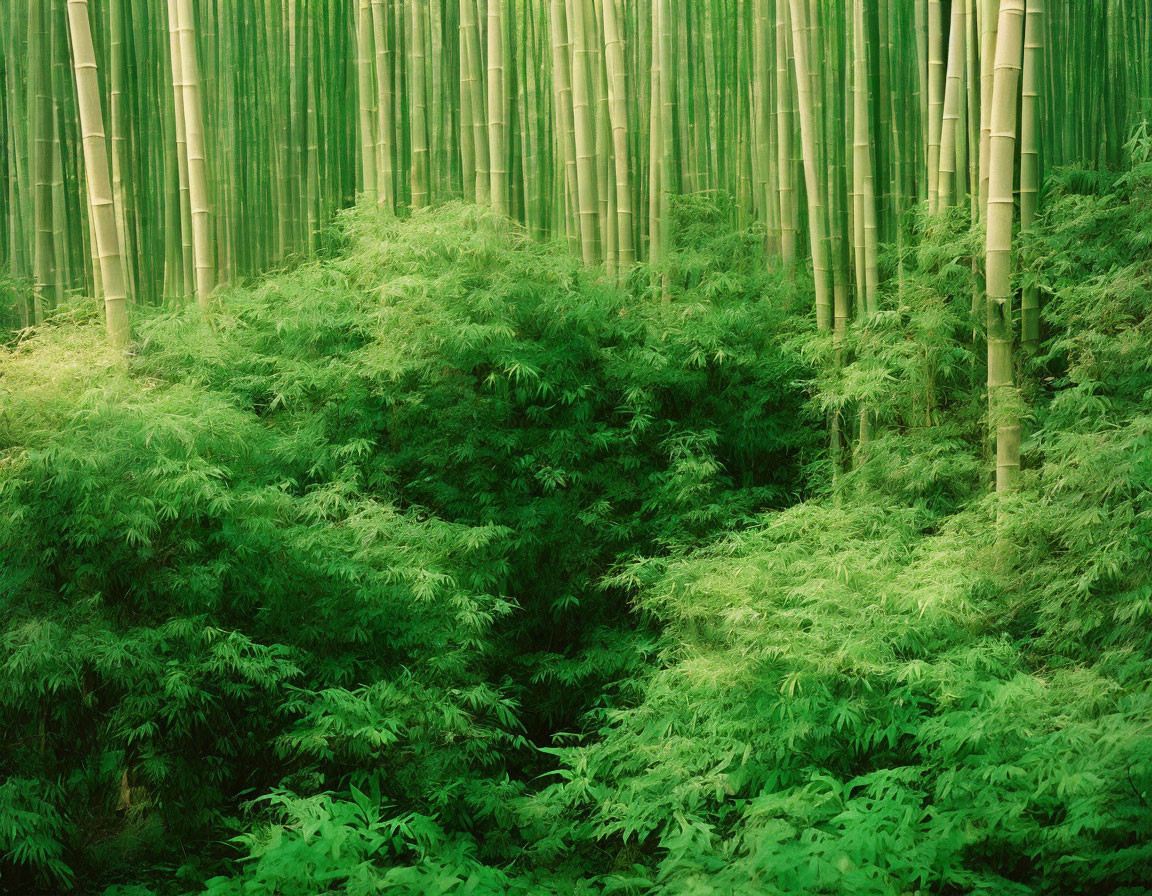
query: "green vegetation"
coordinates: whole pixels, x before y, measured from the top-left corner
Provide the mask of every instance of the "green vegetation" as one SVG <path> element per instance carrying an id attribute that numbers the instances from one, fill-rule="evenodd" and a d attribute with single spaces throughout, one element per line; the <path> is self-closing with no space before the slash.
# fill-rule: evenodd
<path id="1" fill-rule="evenodd" d="M 138 356 L 122 365 L 112 350 L 90 353 L 93 323 L 64 318 L 16 350 L 4 363 L 3 473 L 5 637 L 6 794 L 13 811 L 35 813 L 36 837 L 21 822 L 3 833 L 11 867 L 20 880 L 84 877 L 120 856 L 218 835 L 240 803 L 280 787 L 308 793 L 357 785 L 405 813 L 455 832 L 486 829 L 486 851 L 505 849 L 490 833 L 511 825 L 513 800 L 548 763 L 535 748 L 641 675 L 653 635 L 608 575 L 620 558 L 663 553 L 795 501 L 812 432 L 794 424 L 802 412 L 804 364 L 780 346 L 794 290 L 766 268 L 755 238 L 725 233 L 683 255 L 682 301 L 665 307 L 604 285 L 555 248 L 534 246 L 477 209 L 446 209 L 401 225 L 363 213 L 349 220 L 344 254 L 224 297 L 208 319 L 188 309 L 140 321 Z"/>
<path id="2" fill-rule="evenodd" d="M 1152 884 L 1152 0 L 0 0 L 0 891 L 25 896 L 436 896 L 1141 896 Z"/>
<path id="3" fill-rule="evenodd" d="M 1061 171 L 1026 242 L 1019 287 L 1042 290 L 1045 339 L 1022 367 L 1028 413 L 1019 488 L 989 496 L 984 352 L 973 345 L 972 268 L 984 251 L 963 210 L 923 219 L 915 249 L 883 256 L 879 311 L 834 349 L 809 318 L 812 287 L 766 260 L 759 232 L 733 231 L 724 202 L 678 201 L 660 279 L 639 268 L 625 289 L 477 207 L 438 207 L 401 222 L 361 209 L 344 220 L 331 256 L 217 297 L 206 316 L 192 308 L 136 315 L 132 357 L 102 345 L 94 312 L 67 308 L 0 359 L 0 598 L 3 602 L 0 871 L 12 892 L 277 894 L 356 893 L 1145 893 L 1152 860 L 1152 360 L 1152 166 L 1121 174 Z M 872 435 L 829 464 L 823 418 L 857 422 L 865 408 Z"/>
<path id="4" fill-rule="evenodd" d="M 30 289 L 23 283 L 13 277 L 7 269 L 0 267 L 0 331 L 6 335 L 12 333 L 20 325 L 19 309 L 23 304 Z"/>

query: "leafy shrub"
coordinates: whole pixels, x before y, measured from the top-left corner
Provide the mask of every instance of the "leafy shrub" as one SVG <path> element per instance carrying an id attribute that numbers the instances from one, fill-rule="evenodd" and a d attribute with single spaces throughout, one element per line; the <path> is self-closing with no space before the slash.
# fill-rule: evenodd
<path id="1" fill-rule="evenodd" d="M 1106 182 L 1069 173 L 1055 182 L 1047 213 L 1028 238 L 1026 282 L 1037 282 L 1049 296 L 1045 313 L 1051 336 L 1032 366 L 1037 382 L 1028 392 L 1035 416 L 1023 488 L 1005 502 L 981 498 L 980 371 L 965 345 L 964 242 L 926 232 L 902 289 L 891 291 L 879 318 L 851 337 L 849 364 L 822 376 L 813 401 L 846 417 L 859 404 L 874 409 L 878 435 L 839 478 L 834 495 L 765 517 L 761 525 L 656 567 L 646 563 L 622 574 L 644 582 L 640 605 L 663 622 L 663 662 L 637 705 L 612 709 L 597 736 L 557 750 L 564 763 L 558 783 L 523 801 L 523 825 L 536 832 L 540 862 L 608 853 L 644 865 L 651 892 L 663 894 L 1147 893 L 1152 856 L 1152 606 L 1149 589 L 1152 450 L 1149 423 L 1152 271 L 1145 244 L 1152 227 L 1152 169 L 1145 167 Z"/>
<path id="2" fill-rule="evenodd" d="M 371 753 L 381 768 L 395 762 L 395 788 L 420 795 L 456 783 L 468 764 L 482 765 L 514 744 L 520 731 L 506 698 L 485 683 L 482 664 L 488 631 L 512 607 L 502 593 L 504 533 L 405 515 L 337 480 L 296 489 L 282 477 L 282 437 L 208 391 L 133 376 L 115 358 L 92 351 L 93 332 L 58 330 L 37 349 L 22 352 L 6 364 L 1 496 L 8 525 L 0 536 L 0 589 L 5 601 L 3 703 L 7 767 L 66 784 L 57 790 L 57 810 L 98 842 L 68 844 L 72 858 L 160 821 L 168 836 L 203 837 L 243 789 L 341 775 L 342 757 Z M 94 356 L 104 364 L 99 388 L 86 388 Z M 386 710 L 390 727 L 378 731 L 372 722 Z M 436 749 L 455 740 L 458 750 Z"/>
<path id="3" fill-rule="evenodd" d="M 1151 167 L 1123 173 L 1063 171 L 1049 184 L 1047 209 L 1024 239 L 1022 285 L 1045 294 L 1045 344 L 1020 364 L 1029 417 L 1020 491 L 989 498 L 982 348 L 972 305 L 981 247 L 963 212 L 916 222 L 916 243 L 889 257 L 881 313 L 835 346 L 809 328 L 804 286 L 764 263 L 757 233 L 732 233 L 723 205 L 694 196 L 677 206 L 673 251 L 660 271 L 638 270 L 621 292 L 477 209 L 441 208 L 400 224 L 360 212 L 346 220 L 337 256 L 224 297 L 208 321 L 182 311 L 142 322 L 139 354 L 129 365 L 91 348 L 94 334 L 65 320 L 5 359 L 0 437 L 0 510 L 14 523 L 0 538 L 5 660 L 0 699 L 5 718 L 0 843 L 11 880 L 92 887 L 149 870 L 160 891 L 289 896 L 318 892 L 496 894 L 1048 894 L 1147 893 L 1152 855 L 1152 416 Z M 241 861 L 167 856 L 155 844 L 220 836 L 231 828 Z M 813 463 L 811 419 L 838 418 L 851 451 L 835 465 Z"/>
<path id="4" fill-rule="evenodd" d="M 3 767 L 42 783 L 62 782 L 45 805 L 43 851 L 9 851 L 7 872 L 26 882 L 73 869 L 90 887 L 100 873 L 116 878 L 147 861 L 175 862 L 178 843 L 218 837 L 242 803 L 274 791 L 283 814 L 328 812 L 337 831 L 347 827 L 350 786 L 373 787 L 403 817 L 435 818 L 444 831 L 443 848 L 500 860 L 515 843 L 511 802 L 550 760 L 530 746 L 641 679 L 653 636 L 608 574 L 621 557 L 659 553 L 747 523 L 761 511 L 791 503 L 801 488 L 800 460 L 813 439 L 801 416 L 803 367 L 782 345 L 794 290 L 768 268 L 753 241 L 717 236 L 710 267 L 699 254 L 674 306 L 656 307 L 587 275 L 558 248 L 538 246 L 475 209 L 446 208 L 401 224 L 362 211 L 346 220 L 344 252 L 223 297 L 206 321 L 196 309 L 141 317 L 137 355 L 127 364 L 105 349 L 93 325 L 61 320 L 4 358 L 0 420 L 0 511 L 11 522 L 1 537 Z M 331 846 L 283 836 L 259 867 Z M 748 275 L 720 281 L 720 251 Z"/>
<path id="5" fill-rule="evenodd" d="M 6 337 L 22 325 L 22 309 L 26 307 L 28 288 L 27 283 L 13 276 L 11 272 L 5 267 L 0 267 L 0 332 Z"/>
<path id="6" fill-rule="evenodd" d="M 215 324 L 226 339 L 203 333 L 207 346 L 189 337 L 187 316 L 159 322 L 147 331 L 147 368 L 231 392 L 233 402 L 294 432 L 300 458 L 282 471 L 297 483 L 339 475 L 404 507 L 473 526 L 501 526 L 511 531 L 507 589 L 521 608 L 507 661 L 544 736 L 558 725 L 574 724 L 592 695 L 636 665 L 632 650 L 602 650 L 620 626 L 633 627 L 624 595 L 598 589 L 604 573 L 620 556 L 660 550 L 744 523 L 759 511 L 792 503 L 798 492 L 797 456 L 812 443 L 811 431 L 795 424 L 801 401 L 798 364 L 779 345 L 793 295 L 751 246 L 716 245 L 692 283 L 672 306 L 653 305 L 607 286 L 553 247 L 536 246 L 477 209 L 450 209 L 402 223 L 361 216 L 350 220 L 344 257 L 232 297 Z M 753 270 L 746 282 L 719 264 L 721 258 Z"/>

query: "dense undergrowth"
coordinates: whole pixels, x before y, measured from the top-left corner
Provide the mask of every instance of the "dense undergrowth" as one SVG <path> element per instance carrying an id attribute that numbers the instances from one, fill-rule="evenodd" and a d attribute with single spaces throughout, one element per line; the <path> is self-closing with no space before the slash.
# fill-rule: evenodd
<path id="1" fill-rule="evenodd" d="M 719 230 L 680 256 L 680 299 L 669 307 L 605 286 L 555 248 L 535 246 L 478 210 L 454 207 L 401 225 L 362 215 L 348 220 L 342 254 L 226 296 L 206 323 L 194 309 L 157 315 L 139 325 L 137 354 L 127 365 L 100 349 L 96 323 L 61 319 L 4 360 L 0 501 L 9 525 L 3 535 L 5 768 L 4 805 L 16 822 L 1 831 L 9 879 L 55 885 L 124 875 L 138 862 L 161 862 L 193 876 L 215 866 L 188 861 L 181 844 L 219 840 L 245 802 L 270 793 L 368 792 L 389 825 L 394 862 L 406 866 L 416 851 L 504 860 L 519 843 L 513 801 L 556 761 L 538 750 L 596 706 L 635 694 L 653 649 L 655 630 L 608 575 L 621 558 L 662 554 L 796 501 L 814 430 L 800 425 L 805 365 L 782 345 L 798 298 L 780 274 L 767 271 L 753 237 Z M 284 812 L 322 811 L 279 795 Z"/>
<path id="2" fill-rule="evenodd" d="M 22 324 L 19 308 L 25 305 L 27 289 L 27 285 L 11 275 L 6 267 L 0 266 L 0 335 L 0 339 L 7 341 Z"/>
<path id="3" fill-rule="evenodd" d="M 963 214 L 920 224 L 914 250 L 887 260 L 883 311 L 845 341 L 840 369 L 808 323 L 805 293 L 765 262 L 755 235 L 730 232 L 723 211 L 694 200 L 681 206 L 669 306 L 652 301 L 645 276 L 619 291 L 472 208 L 444 208 L 398 224 L 359 214 L 346 221 L 346 245 L 334 257 L 222 297 L 208 327 L 192 311 L 156 315 L 139 325 L 137 355 L 126 365 L 103 351 L 82 312 L 58 320 L 0 361 L 0 534 L 3 640 L 0 868 L 13 889 L 297 896 L 319 893 L 986 894 L 1136 894 L 1152 891 L 1152 261 L 1152 166 L 1119 175 L 1069 170 L 1050 183 L 1044 216 L 1026 240 L 1025 278 L 1046 294 L 1043 350 L 1023 363 L 1028 426 L 1022 489 L 1004 502 L 988 497 L 983 348 L 973 341 L 972 280 L 981 249 Z M 839 470 L 821 460 L 826 415 L 852 434 Z"/>

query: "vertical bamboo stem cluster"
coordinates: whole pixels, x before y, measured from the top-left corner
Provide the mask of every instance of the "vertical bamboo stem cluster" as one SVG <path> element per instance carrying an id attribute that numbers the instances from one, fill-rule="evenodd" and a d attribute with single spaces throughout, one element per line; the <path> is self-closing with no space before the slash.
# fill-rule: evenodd
<path id="1" fill-rule="evenodd" d="M 1129 131 L 1152 111 L 1152 26 L 1139 28 L 1147 0 L 1053 6 L 1042 0 L 850 0 L 256 0 L 239 4 L 213 0 L 0 0 L 0 262 L 32 287 L 5 320 L 21 326 L 39 321 L 70 294 L 103 294 L 115 339 L 125 339 L 128 302 L 194 295 L 205 304 L 218 281 L 244 277 L 320 247 L 333 214 L 361 196 L 388 214 L 458 197 L 486 204 L 542 239 L 565 238 L 572 252 L 620 280 L 646 261 L 654 297 L 673 302 L 681 286 L 675 270 L 678 196 L 727 193 L 735 222 L 762 226 L 766 245 L 793 277 L 812 279 L 814 317 L 841 350 L 850 327 L 867 322 L 902 284 L 910 216 L 922 202 L 930 216 L 966 205 L 973 225 L 987 225 L 986 285 L 975 275 L 974 301 L 987 319 L 990 414 L 997 423 L 999 484 L 1009 488 L 1019 468 L 1019 429 L 1012 419 L 1015 347 L 1031 353 L 1040 343 L 1040 294 L 1024 288 L 1016 327 L 1011 281 L 1018 168 L 1020 225 L 1029 228 L 1038 208 L 1044 167 L 1078 158 L 1099 165 L 1120 163 Z M 883 263 L 885 242 L 896 248 L 894 265 Z"/>
<path id="2" fill-rule="evenodd" d="M 584 259 L 625 269 L 663 244 L 663 225 L 676 193 L 715 190 L 732 193 L 737 217 L 762 221 L 769 246 L 791 265 L 802 235 L 816 264 L 822 320 L 856 293 L 855 308 L 867 307 L 874 206 L 876 241 L 904 241 L 902 219 L 920 195 L 937 211 L 979 192 L 972 214 L 982 219 L 987 199 L 998 0 L 868 0 L 861 5 L 775 0 L 366 0 L 263 0 L 247 4 L 169 0 L 162 4 L 90 0 L 103 109 L 109 116 L 111 178 L 129 291 L 147 302 L 161 295 L 205 294 L 218 277 L 242 276 L 318 245 L 325 220 L 362 191 L 387 210 L 461 196 L 494 205 L 544 237 L 561 229 Z M 99 272 L 80 248 L 92 243 L 87 211 L 75 198 L 83 178 L 74 84 L 53 74 L 69 51 L 63 0 L 3 0 L 3 261 L 36 284 L 35 302 L 52 307 L 65 292 L 95 287 Z M 1148 30 L 1130 26 L 1134 0 L 1045 14 L 1039 3 L 1028 6 L 1030 67 L 1020 129 L 1026 203 L 1042 160 L 1115 161 L 1152 80 L 1136 61 L 1149 50 Z M 1063 49 L 1041 59 L 1041 40 Z"/>

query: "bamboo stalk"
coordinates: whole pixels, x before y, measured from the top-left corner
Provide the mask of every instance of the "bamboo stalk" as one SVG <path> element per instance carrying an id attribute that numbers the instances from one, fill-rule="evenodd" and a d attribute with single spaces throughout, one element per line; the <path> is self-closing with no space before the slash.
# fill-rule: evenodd
<path id="1" fill-rule="evenodd" d="M 92 39 L 87 0 L 68 0 L 67 5 L 85 168 L 89 204 L 104 296 L 107 332 L 113 344 L 124 348 L 130 339 L 124 271 L 116 228 L 114 203 L 111 186 L 96 60 Z"/>
<path id="2" fill-rule="evenodd" d="M 991 117 L 986 267 L 987 275 L 988 377 L 990 413 L 996 436 L 996 489 L 998 493 L 1009 491 L 1017 480 L 1020 468 L 1021 425 L 1008 395 L 1014 388 L 1011 273 L 1017 115 L 1022 61 L 1025 8 L 1023 0 L 1001 0 Z"/>

